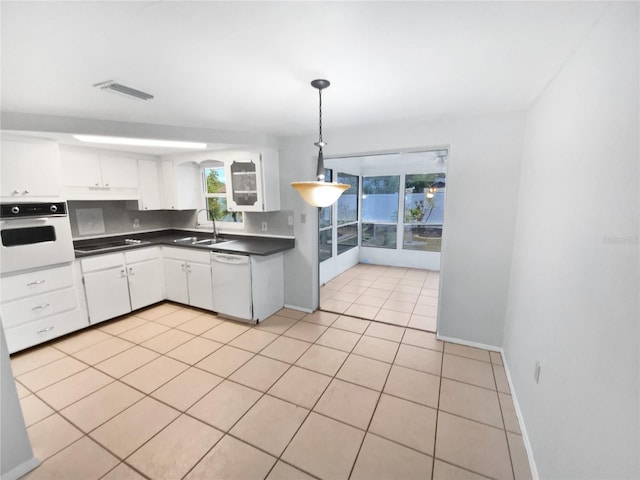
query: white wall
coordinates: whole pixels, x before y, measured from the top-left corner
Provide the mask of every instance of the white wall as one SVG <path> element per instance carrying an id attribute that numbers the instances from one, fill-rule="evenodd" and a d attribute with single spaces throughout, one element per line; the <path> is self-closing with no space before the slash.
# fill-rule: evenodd
<path id="1" fill-rule="evenodd" d="M 505 335 L 506 359 L 541 479 L 589 479 L 640 478 L 639 443 L 639 242 L 639 70 L 638 3 L 612 3 L 600 21 L 528 113 Z M 541 361 L 540 384 L 533 382 L 535 360 Z"/>
<path id="2" fill-rule="evenodd" d="M 34 456 L 26 429 L 23 414 L 19 402 L 3 328 L 0 324 L 0 423 L 1 427 L 0 432 L 0 480 L 14 480 L 24 475 L 39 465 L 39 461 Z"/>
<path id="3" fill-rule="evenodd" d="M 440 307 L 438 328 L 441 335 L 494 346 L 502 345 L 503 325 L 508 284 L 524 126 L 524 112 L 448 121 L 372 127 L 341 131 L 332 130 L 328 121 L 325 127 L 326 155 L 336 156 L 432 147 L 448 147 L 447 192 L 443 240 Z M 285 303 L 307 309 L 317 308 L 317 211 L 306 205 L 289 185 L 292 180 L 314 180 L 316 148 L 311 137 L 283 139 L 280 152 L 282 208 L 295 211 L 296 250 L 285 255 Z M 299 224 L 301 212 L 309 216 L 306 224 Z"/>
<path id="4" fill-rule="evenodd" d="M 280 150 L 280 180 L 281 208 L 293 211 L 294 223 L 295 249 L 284 252 L 284 305 L 308 311 L 314 311 L 318 305 L 318 278 L 319 272 L 317 259 L 318 255 L 318 208 L 312 207 L 305 203 L 297 192 L 290 186 L 290 182 L 305 180 L 314 180 L 316 176 L 316 169 L 315 158 L 317 154 L 317 148 L 313 146 L 313 139 L 309 145 L 308 139 L 293 138 L 283 141 Z"/>

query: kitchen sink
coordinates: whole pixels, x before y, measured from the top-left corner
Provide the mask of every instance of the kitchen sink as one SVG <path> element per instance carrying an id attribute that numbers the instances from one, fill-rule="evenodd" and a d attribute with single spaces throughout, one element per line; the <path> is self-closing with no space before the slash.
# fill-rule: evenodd
<path id="1" fill-rule="evenodd" d="M 216 239 L 210 238 L 205 238 L 194 236 L 190 237 L 186 237 L 178 239 L 173 240 L 174 243 L 183 244 L 200 245 L 205 246 L 209 246 L 221 243 L 228 241 L 227 239 L 220 237 Z"/>
<path id="2" fill-rule="evenodd" d="M 207 246 L 211 246 L 229 241 L 227 239 L 221 238 L 214 239 L 210 238 L 211 239 L 204 239 L 194 242 L 195 244 L 200 245 Z"/>
<path id="3" fill-rule="evenodd" d="M 184 237 L 186 238 L 174 239 L 173 242 L 176 243 L 188 243 L 193 244 L 200 239 L 197 238 L 199 237 Z"/>

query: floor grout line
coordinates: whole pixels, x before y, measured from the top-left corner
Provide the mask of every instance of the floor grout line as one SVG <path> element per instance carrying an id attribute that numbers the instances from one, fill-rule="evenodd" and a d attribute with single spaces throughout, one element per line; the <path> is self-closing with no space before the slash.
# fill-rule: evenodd
<path id="1" fill-rule="evenodd" d="M 69 353 L 56 349 L 54 345 L 50 345 L 64 356 L 38 366 L 24 372 L 21 375 L 31 372 L 66 357 L 70 357 L 88 366 L 81 371 L 91 368 L 110 377 L 111 381 L 107 384 L 58 410 L 52 407 L 36 394 L 42 390 L 65 380 L 81 372 L 76 372 L 34 392 L 27 387 L 23 385 L 29 395 L 33 395 L 53 410 L 52 414 L 58 414 L 81 432 L 82 438 L 86 437 L 95 442 L 111 454 L 112 452 L 90 436 L 90 432 L 86 433 L 61 413 L 65 409 L 74 404 L 81 401 L 114 383 L 118 382 L 143 394 L 141 398 L 91 430 L 94 431 L 100 427 L 147 397 L 159 402 L 167 407 L 176 411 L 179 415 L 136 448 L 127 458 L 134 454 L 183 415 L 205 424 L 221 432 L 222 435 L 204 455 L 196 461 L 189 471 L 193 470 L 219 443 L 226 435 L 267 454 L 276 460 L 264 477 L 267 477 L 280 461 L 312 476 L 314 475 L 287 461 L 282 460 L 282 457 L 298 434 L 312 413 L 363 432 L 363 436 L 350 468 L 349 477 L 353 474 L 354 470 L 368 434 L 375 435 L 415 452 L 426 455 L 421 451 L 375 433 L 369 431 L 383 394 L 423 407 L 436 410 L 436 421 L 434 431 L 434 445 L 432 454 L 432 478 L 435 472 L 438 417 L 440 410 L 442 383 L 443 378 L 444 354 L 452 355 L 471 360 L 481 361 L 480 360 L 460 355 L 445 352 L 444 341 L 442 350 L 435 350 L 425 346 L 403 343 L 408 331 L 419 330 L 412 327 L 389 324 L 385 324 L 393 327 L 402 328 L 402 336 L 397 340 L 366 334 L 369 328 L 374 323 L 381 324 L 372 319 L 361 319 L 369 323 L 362 333 L 352 331 L 332 325 L 340 317 L 341 313 L 328 325 L 317 322 L 310 322 L 303 320 L 309 315 L 303 315 L 299 318 L 292 318 L 282 315 L 292 321 L 291 325 L 279 333 L 258 329 L 258 331 L 265 331 L 274 335 L 269 342 L 263 345 L 258 349 L 250 349 L 251 345 L 244 345 L 245 348 L 230 344 L 238 338 L 257 327 L 257 325 L 252 325 L 245 331 L 223 342 L 216 341 L 203 336 L 205 334 L 226 323 L 226 320 L 198 334 L 180 329 L 180 326 L 194 320 L 202 314 L 175 325 L 167 325 L 157 320 L 174 312 L 179 312 L 181 307 L 176 307 L 176 309 L 154 319 L 142 319 L 148 323 L 154 323 L 167 327 L 168 329 L 155 335 L 138 342 L 125 339 L 119 336 L 139 326 L 114 334 L 101 330 L 105 325 L 100 326 L 95 325 L 92 331 L 99 331 L 110 336 L 110 338 L 104 339 L 74 352 Z M 294 432 L 280 454 L 276 456 L 251 443 L 236 436 L 229 432 L 267 395 L 293 405 L 307 409 L 307 413 Z M 186 412 L 221 385 L 225 380 L 259 392 L 260 396 L 252 404 L 226 431 L 220 429 Z M 336 379 L 377 393 L 377 399 L 366 427 L 362 429 L 344 421 L 314 410 L 326 393 L 330 386 Z M 276 397 L 269 393 L 270 389 L 294 367 L 314 373 L 329 377 L 329 380 L 322 392 L 316 399 L 312 407 L 308 409 L 290 401 Z M 438 400 L 436 408 L 430 406 L 392 393 L 384 392 L 394 366 L 405 368 L 418 372 L 439 377 L 438 394 Z M 153 396 L 153 394 L 191 369 L 196 369 L 223 379 L 219 383 L 200 396 L 183 410 L 175 407 Z M 183 364 L 187 368 L 155 387 L 153 391 L 146 393 L 138 388 L 121 380 L 127 376 L 161 357 L 165 357 Z M 287 364 L 287 368 L 263 391 L 229 378 L 258 356 Z M 389 366 L 385 375 L 383 385 L 379 388 L 374 388 L 337 377 L 342 368 L 351 356 L 359 357 L 384 364 Z M 157 357 L 137 367 L 130 372 L 126 373 L 118 378 L 100 370 L 95 366 L 101 363 L 133 349 L 135 347 L 144 348 L 155 353 Z M 235 348 L 251 354 L 249 358 L 226 376 L 221 376 L 196 365 L 224 346 Z M 296 364 L 312 347 L 316 346 L 324 348 L 328 348 L 344 354 L 344 358 L 331 376 Z M 440 358 L 440 370 L 439 375 L 426 371 L 402 365 L 396 363 L 402 345 L 423 349 L 439 354 Z M 193 363 L 183 361 L 169 356 L 169 354 L 195 338 L 201 338 L 221 343 L 221 345 Z M 121 339 L 133 343 L 130 347 L 90 364 L 74 356 L 80 352 L 96 346 L 114 338 Z M 302 353 L 293 360 L 282 360 L 276 357 L 270 357 L 262 353 L 280 338 L 284 338 L 304 342 L 308 344 Z M 389 362 L 360 352 L 356 353 L 356 349 L 364 337 L 378 339 L 396 344 L 393 360 Z M 164 353 L 145 347 L 143 343 L 164 334 L 169 334 L 173 331 L 187 333 L 192 336 L 184 341 L 173 346 Z M 355 340 L 350 349 L 334 347 L 340 344 L 326 345 L 317 342 L 327 333 L 329 328 L 346 332 L 352 333 Z M 301 321 L 324 328 L 321 334 L 312 341 L 286 335 L 286 332 Z M 123 464 L 147 478 L 143 473 L 134 468 L 126 462 L 126 458 L 121 460 L 116 454 L 119 461 L 110 471 Z M 491 367 L 494 380 L 496 396 L 498 393 L 493 360 L 491 356 L 488 363 Z M 453 413 L 452 415 L 489 427 L 497 428 L 497 427 Z M 500 406 L 505 436 L 507 432 L 504 422 L 504 414 L 500 400 L 498 399 Z M 451 380 L 492 391 L 494 390 L 454 379 Z M 515 473 L 514 467 L 510 452 L 511 448 L 506 437 L 511 463 L 512 473 Z M 167 304 L 169 302 L 163 302 L 144 310 L 146 311 Z M 127 316 L 116 320 L 113 322 L 122 321 L 137 315 L 131 314 Z M 471 470 L 456 465 L 456 467 L 475 473 Z M 65 447 L 66 448 L 75 443 L 75 441 Z M 34 423 L 38 423 L 51 415 Z M 51 458 L 61 452 L 59 452 L 48 458 Z"/>

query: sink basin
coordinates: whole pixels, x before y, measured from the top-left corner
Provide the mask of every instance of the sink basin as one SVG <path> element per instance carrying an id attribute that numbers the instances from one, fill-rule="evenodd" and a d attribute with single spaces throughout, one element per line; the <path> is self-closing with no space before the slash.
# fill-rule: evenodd
<path id="1" fill-rule="evenodd" d="M 192 237 L 187 237 L 173 240 L 174 243 L 188 243 L 192 244 L 196 243 L 199 239 L 199 238 L 194 236 Z"/>
<path id="2" fill-rule="evenodd" d="M 199 240 L 193 243 L 196 244 L 205 246 L 209 246 L 225 242 L 228 240 L 221 238 L 214 239 L 210 238 L 209 239 L 205 239 Z"/>
<path id="3" fill-rule="evenodd" d="M 205 238 L 194 236 L 191 237 L 186 237 L 178 239 L 173 240 L 174 243 L 185 244 L 200 245 L 205 246 L 209 246 L 228 241 L 226 239 L 219 237 L 217 239 L 209 238 Z"/>

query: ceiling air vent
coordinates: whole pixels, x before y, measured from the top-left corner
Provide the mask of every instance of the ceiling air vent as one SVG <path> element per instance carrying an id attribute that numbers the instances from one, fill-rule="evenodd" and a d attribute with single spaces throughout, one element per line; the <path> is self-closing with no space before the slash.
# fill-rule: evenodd
<path id="1" fill-rule="evenodd" d="M 120 84 L 112 80 L 103 82 L 92 85 L 95 87 L 98 87 L 103 90 L 109 90 L 132 97 L 143 100 L 149 100 L 154 98 L 154 96 L 145 92 Z"/>

